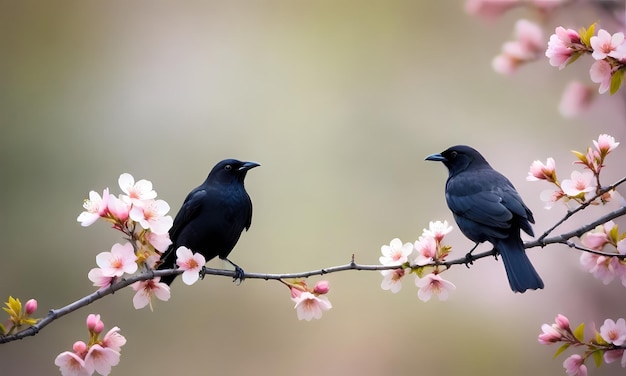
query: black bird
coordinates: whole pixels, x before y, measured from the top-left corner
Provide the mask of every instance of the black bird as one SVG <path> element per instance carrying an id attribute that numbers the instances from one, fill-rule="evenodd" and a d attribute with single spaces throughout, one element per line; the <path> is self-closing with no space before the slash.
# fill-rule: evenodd
<path id="1" fill-rule="evenodd" d="M 202 254 L 207 261 L 217 256 L 233 265 L 235 269 L 235 280 L 243 280 L 244 270 L 227 258 L 239 239 L 241 234 L 244 229 L 248 230 L 251 224 L 252 212 L 252 202 L 244 187 L 244 181 L 248 170 L 261 165 L 254 162 L 244 162 L 233 159 L 227 159 L 220 162 L 213 168 L 204 182 L 188 194 L 173 222 L 169 235 L 173 244 L 163 254 L 158 269 L 170 269 L 176 266 L 176 249 L 181 246 L 185 246 L 194 252 Z M 162 277 L 160 281 L 169 285 L 175 279 L 176 275 Z"/>
<path id="2" fill-rule="evenodd" d="M 448 207 L 453 213 L 455 220 L 461 231 L 465 236 L 476 243 L 468 257 L 478 244 L 486 241 L 490 242 L 502 256 L 510 286 L 513 291 L 522 293 L 529 289 L 542 289 L 544 284 L 526 254 L 520 235 L 520 229 L 529 235 L 534 236 L 531 224 L 535 222 L 532 213 L 524 203 L 512 184 L 507 178 L 492 168 L 478 151 L 468 146 L 459 145 L 451 147 L 439 154 L 432 154 L 425 158 L 430 161 L 441 161 L 448 168 L 449 174 L 445 188 L 445 195 Z"/>

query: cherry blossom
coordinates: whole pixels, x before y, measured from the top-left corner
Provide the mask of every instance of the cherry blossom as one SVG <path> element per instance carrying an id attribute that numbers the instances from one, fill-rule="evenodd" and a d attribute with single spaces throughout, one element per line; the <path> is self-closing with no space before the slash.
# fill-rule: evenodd
<path id="1" fill-rule="evenodd" d="M 150 280 L 135 282 L 131 286 L 136 293 L 133 298 L 133 304 L 135 309 L 141 309 L 148 305 L 152 311 L 152 296 L 154 296 L 160 300 L 164 301 L 168 301 L 171 295 L 169 286 L 164 283 L 160 282 L 160 277 L 156 277 Z"/>
<path id="2" fill-rule="evenodd" d="M 561 188 L 566 195 L 572 197 L 584 197 L 586 201 L 591 196 L 592 196 L 596 188 L 594 180 L 594 174 L 590 171 L 585 171 L 581 172 L 576 170 L 571 172 L 571 179 L 564 179 L 561 183 Z"/>
<path id="3" fill-rule="evenodd" d="M 434 261 L 437 256 L 437 242 L 434 237 L 426 236 L 422 236 L 415 242 L 414 247 L 416 251 L 416 256 L 414 262 L 417 265 L 425 265 L 430 263 Z"/>
<path id="4" fill-rule="evenodd" d="M 154 248 L 160 252 L 165 252 L 169 247 L 172 243 L 168 233 L 161 234 L 157 234 L 151 231 L 146 234 L 146 239 Z"/>
<path id="5" fill-rule="evenodd" d="M 328 293 L 330 289 L 329 282 L 325 280 L 321 280 L 316 283 L 314 287 L 313 292 L 315 294 L 321 295 L 326 294 Z"/>
<path id="6" fill-rule="evenodd" d="M 546 180 L 549 182 L 556 182 L 555 161 L 553 158 L 548 158 L 545 164 L 538 160 L 533 161 L 530 167 L 526 180 L 531 181 Z"/>
<path id="7" fill-rule="evenodd" d="M 140 203 L 142 201 L 146 200 L 150 200 L 156 198 L 157 194 L 153 189 L 150 181 L 143 179 L 135 182 L 133 176 L 127 173 L 124 173 L 119 176 L 118 182 L 121 190 L 128 195 L 128 196 L 134 204 Z"/>
<path id="8" fill-rule="evenodd" d="M 607 61 L 603 60 L 598 60 L 592 64 L 589 72 L 591 80 L 596 83 L 600 84 L 598 91 L 601 95 L 602 94 L 608 91 L 610 87 L 611 79 L 613 72 L 613 68 Z"/>
<path id="9" fill-rule="evenodd" d="M 62 375 L 65 376 L 89 376 L 93 374 L 93 371 L 89 371 L 85 366 L 84 360 L 78 355 L 73 352 L 69 351 L 65 351 L 58 355 L 55 359 L 55 365 L 59 367 Z"/>
<path id="10" fill-rule="evenodd" d="M 584 364 L 584 359 L 578 354 L 574 354 L 569 357 L 563 362 L 563 366 L 565 369 L 567 374 L 571 376 L 587 376 L 587 368 Z"/>
<path id="11" fill-rule="evenodd" d="M 182 279 L 185 284 L 190 285 L 194 284 L 199 278 L 199 274 L 202 268 L 206 263 L 206 261 L 203 255 L 199 253 L 194 253 L 189 249 L 181 245 L 176 251 L 177 259 L 176 263 L 180 269 L 184 271 L 182 275 Z"/>
<path id="12" fill-rule="evenodd" d="M 403 244 L 401 240 L 395 237 L 390 243 L 390 245 L 382 245 L 381 250 L 382 256 L 378 259 L 382 265 L 386 265 L 391 266 L 396 265 L 400 265 L 408 261 L 408 256 L 412 253 L 413 249 L 413 245 L 411 243 L 407 243 Z"/>
<path id="13" fill-rule="evenodd" d="M 619 318 L 616 322 L 610 319 L 606 319 L 604 323 L 600 329 L 600 334 L 603 339 L 607 342 L 614 345 L 619 346 L 623 345 L 626 341 L 626 322 L 623 318 Z"/>
<path id="14" fill-rule="evenodd" d="M 115 351 L 120 352 L 122 346 L 126 344 L 127 340 L 123 335 L 119 334 L 120 328 L 118 327 L 112 327 L 106 334 L 102 341 L 102 346 L 106 348 L 110 348 Z"/>
<path id="15" fill-rule="evenodd" d="M 324 311 L 326 311 L 332 308 L 330 301 L 324 296 L 317 296 L 310 292 L 305 291 L 296 296 L 291 299 L 296 303 L 294 307 L 296 310 L 298 319 L 301 320 L 311 321 L 313 319 L 320 319 Z"/>
<path id="16" fill-rule="evenodd" d="M 160 234 L 166 234 L 173 224 L 173 220 L 171 216 L 165 216 L 170 209 L 169 204 L 163 200 L 149 200 L 143 202 L 142 206 L 136 205 L 133 206 L 129 214 L 130 218 L 134 221 L 138 222 L 145 230 L 150 229 L 153 233 Z"/>
<path id="17" fill-rule="evenodd" d="M 88 278 L 93 282 L 93 286 L 99 287 L 99 291 L 109 286 L 115 281 L 116 277 L 110 276 L 104 276 L 102 268 L 92 268 L 88 274 Z"/>
<path id="18" fill-rule="evenodd" d="M 382 270 L 381 272 L 383 279 L 381 283 L 381 288 L 384 290 L 389 290 L 393 293 L 396 293 L 400 291 L 402 286 L 402 279 L 410 269 L 406 269 L 398 268 L 400 269 Z"/>
<path id="19" fill-rule="evenodd" d="M 417 277 L 415 282 L 417 287 L 419 287 L 418 295 L 419 299 L 425 302 L 431 299 L 433 294 L 437 296 L 441 300 L 447 300 L 450 291 L 456 289 L 456 286 L 450 282 L 442 278 L 437 274 L 432 273 L 427 275 L 423 278 Z"/>
<path id="20" fill-rule="evenodd" d="M 560 331 L 552 325 L 546 324 L 541 325 L 542 333 L 538 337 L 538 341 L 542 344 L 547 345 L 561 341 L 563 337 Z"/>
<path id="21" fill-rule="evenodd" d="M 615 141 L 614 137 L 607 134 L 600 134 L 597 141 L 593 139 L 593 143 L 598 152 L 600 152 L 601 156 L 606 156 L 617 147 L 620 143 Z"/>
<path id="22" fill-rule="evenodd" d="M 77 218 L 77 222 L 81 222 L 81 226 L 85 227 L 89 226 L 94 223 L 97 219 L 105 215 L 107 211 L 107 204 L 109 197 L 108 188 L 104 189 L 102 197 L 95 191 L 90 191 L 89 195 L 89 199 L 84 200 L 83 207 L 86 210 L 80 214 Z"/>
<path id="23" fill-rule="evenodd" d="M 618 47 L 624 43 L 624 35 L 621 31 L 612 35 L 604 29 L 600 29 L 597 34 L 597 36 L 591 36 L 590 43 L 593 50 L 592 57 L 597 60 L 605 59 L 608 56 L 620 59 L 624 57 L 616 51 Z"/>
<path id="24" fill-rule="evenodd" d="M 119 364 L 120 357 L 120 353 L 110 348 L 105 348 L 98 344 L 94 344 L 89 349 L 84 361 L 85 361 L 85 368 L 89 370 L 94 370 L 104 376 L 109 375 L 111 371 L 112 366 Z"/>
<path id="25" fill-rule="evenodd" d="M 555 33 L 550 37 L 545 54 L 549 59 L 550 65 L 563 69 L 565 67 L 575 51 L 572 47 L 575 44 L 581 43 L 579 34 L 575 30 L 562 28 L 560 26 L 555 29 Z"/>
<path id="26" fill-rule="evenodd" d="M 492 20 L 497 18 L 502 15 L 507 11 L 520 4 L 520 0 L 468 0 L 465 5 L 465 9 L 468 14 L 481 17 L 487 20 Z"/>
<path id="27" fill-rule="evenodd" d="M 121 222 L 128 220 L 130 210 L 132 205 L 128 200 L 123 198 L 123 196 L 117 197 L 110 193 L 108 203 L 108 209 L 111 215 L 112 215 Z"/>
<path id="28" fill-rule="evenodd" d="M 117 243 L 113 245 L 110 252 L 101 252 L 96 257 L 96 262 L 102 271 L 102 276 L 107 277 L 120 277 L 125 273 L 131 274 L 137 272 L 137 266 L 136 262 L 137 258 L 135 254 L 134 249 L 131 243 L 129 241 L 123 245 Z"/>
<path id="29" fill-rule="evenodd" d="M 427 237 L 433 237 L 437 241 L 441 242 L 446 234 L 450 233 L 453 229 L 453 227 L 449 225 L 448 221 L 429 221 L 429 229 L 424 229 L 422 236 Z"/>

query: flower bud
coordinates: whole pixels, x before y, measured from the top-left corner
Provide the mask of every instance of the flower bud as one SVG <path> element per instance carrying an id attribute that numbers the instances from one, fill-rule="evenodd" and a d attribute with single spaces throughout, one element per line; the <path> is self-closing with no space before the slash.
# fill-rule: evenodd
<path id="1" fill-rule="evenodd" d="M 31 299 L 27 301 L 25 305 L 25 313 L 28 315 L 32 315 L 37 309 L 37 300 L 33 299 Z"/>
<path id="2" fill-rule="evenodd" d="M 318 281 L 315 286 L 313 292 L 316 294 L 325 294 L 329 292 L 329 282 L 325 280 L 321 280 L 323 281 Z"/>
<path id="3" fill-rule="evenodd" d="M 555 321 L 559 328 L 566 330 L 569 330 L 570 328 L 570 324 L 568 318 L 560 314 L 558 314 L 555 320 Z"/>
<path id="4" fill-rule="evenodd" d="M 85 342 L 81 341 L 78 341 L 73 344 L 73 351 L 78 355 L 82 357 L 87 354 L 88 347 Z"/>
<path id="5" fill-rule="evenodd" d="M 100 315 L 98 314 L 89 314 L 86 322 L 88 330 L 91 332 L 98 333 L 102 332 L 104 325 L 102 321 L 100 319 Z"/>

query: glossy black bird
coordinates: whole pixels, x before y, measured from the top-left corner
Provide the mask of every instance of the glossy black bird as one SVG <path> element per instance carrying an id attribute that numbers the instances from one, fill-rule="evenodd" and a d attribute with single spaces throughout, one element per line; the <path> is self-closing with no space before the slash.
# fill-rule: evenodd
<path id="1" fill-rule="evenodd" d="M 162 264 L 157 269 L 170 269 L 176 266 L 176 249 L 181 246 L 185 246 L 194 252 L 202 254 L 207 261 L 217 256 L 233 265 L 235 269 L 235 280 L 242 280 L 244 275 L 243 270 L 227 258 L 239 239 L 241 234 L 244 229 L 248 230 L 251 224 L 252 212 L 252 202 L 244 187 L 244 180 L 248 171 L 260 164 L 253 162 L 244 162 L 233 159 L 227 159 L 220 162 L 213 168 L 204 182 L 189 193 L 174 220 L 169 232 L 170 238 L 173 243 L 161 257 Z M 163 276 L 161 281 L 170 285 L 176 276 Z"/>
<path id="2" fill-rule="evenodd" d="M 492 168 L 478 151 L 468 146 L 459 145 L 451 147 L 439 154 L 432 154 L 425 158 L 430 161 L 441 161 L 448 168 L 449 174 L 445 188 L 445 195 L 448 207 L 453 213 L 456 223 L 463 234 L 477 244 L 489 241 L 502 256 L 511 289 L 516 292 L 524 292 L 528 289 L 540 289 L 545 286 L 526 254 L 520 235 L 520 229 L 534 237 L 531 225 L 534 221 L 532 213 L 526 206 L 510 181 L 504 176 Z"/>

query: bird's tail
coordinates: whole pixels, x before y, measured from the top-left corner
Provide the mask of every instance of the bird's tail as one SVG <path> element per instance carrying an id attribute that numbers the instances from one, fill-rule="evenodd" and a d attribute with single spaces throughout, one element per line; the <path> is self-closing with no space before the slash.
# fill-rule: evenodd
<path id="1" fill-rule="evenodd" d="M 161 264 L 157 268 L 158 270 L 169 269 L 173 268 L 176 264 L 176 252 L 174 247 L 170 247 L 166 252 L 164 252 L 161 258 Z M 176 274 L 172 275 L 162 276 L 160 281 L 168 285 L 169 286 L 177 276 Z"/>
<path id="2" fill-rule="evenodd" d="M 503 239 L 497 239 L 494 244 L 499 253 L 501 254 L 510 286 L 513 291 L 522 293 L 529 289 L 535 290 L 544 288 L 544 283 L 534 268 L 526 254 L 523 244 L 519 236 L 513 236 Z"/>

